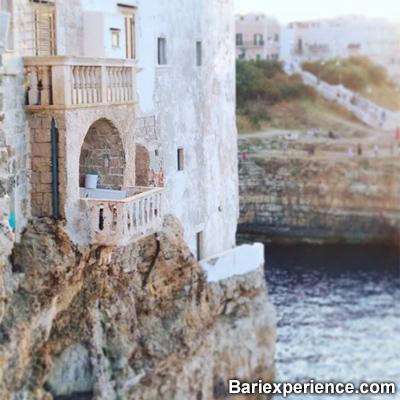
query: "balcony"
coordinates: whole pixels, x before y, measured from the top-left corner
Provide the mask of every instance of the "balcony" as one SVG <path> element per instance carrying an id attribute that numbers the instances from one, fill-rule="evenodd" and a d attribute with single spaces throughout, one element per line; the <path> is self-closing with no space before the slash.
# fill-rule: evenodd
<path id="1" fill-rule="evenodd" d="M 26 105 L 29 109 L 36 110 L 44 108 L 62 109 L 67 108 L 93 107 L 103 105 L 127 104 L 136 102 L 136 60 L 124 59 L 77 58 L 60 56 L 51 56 L 47 57 L 24 57 L 25 73 Z"/>
<path id="2" fill-rule="evenodd" d="M 124 188 L 120 191 L 114 191 L 114 197 L 127 197 L 119 200 L 96 198 L 90 198 L 91 194 L 102 196 L 102 189 L 92 193 L 81 191 L 81 196 L 89 196 L 80 199 L 81 205 L 81 211 L 85 212 L 89 223 L 90 239 L 90 244 L 123 246 L 155 233 L 162 229 L 163 219 L 163 188 L 138 187 Z M 108 194 L 104 193 L 105 196 L 112 197 Z"/>

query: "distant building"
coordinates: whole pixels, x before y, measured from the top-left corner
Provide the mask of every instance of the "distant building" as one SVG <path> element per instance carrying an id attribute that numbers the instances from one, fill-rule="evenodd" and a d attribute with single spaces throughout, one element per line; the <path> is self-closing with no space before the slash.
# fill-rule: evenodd
<path id="1" fill-rule="evenodd" d="M 375 62 L 388 67 L 392 61 L 397 39 L 395 32 L 395 26 L 387 20 L 380 18 L 371 19 L 360 16 L 349 15 L 330 19 L 324 19 L 296 22 L 292 22 L 282 28 L 281 58 L 286 59 L 294 57 L 304 60 L 321 60 L 339 57 L 343 58 L 355 55 L 364 55 L 369 57 Z"/>
<path id="2" fill-rule="evenodd" d="M 260 13 L 249 13 L 251 14 L 240 15 L 236 15 L 236 57 L 240 59 L 279 59 L 280 47 L 280 25 L 277 19 Z"/>

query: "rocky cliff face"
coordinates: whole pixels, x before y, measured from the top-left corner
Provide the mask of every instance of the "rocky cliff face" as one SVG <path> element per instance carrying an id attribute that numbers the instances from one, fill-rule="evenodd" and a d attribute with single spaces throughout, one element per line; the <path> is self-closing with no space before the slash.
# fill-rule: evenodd
<path id="1" fill-rule="evenodd" d="M 400 163 L 391 159 L 362 158 L 349 160 L 333 160 L 320 158 L 294 157 L 289 156 L 264 159 L 257 164 L 251 161 L 240 163 L 240 208 L 239 231 L 243 233 L 262 234 L 264 238 L 281 241 L 293 240 L 298 241 L 336 242 L 342 241 L 364 243 L 368 242 L 399 243 L 400 219 L 400 196 L 399 187 Z"/>
<path id="2" fill-rule="evenodd" d="M 26 229 L 19 244 L 14 247 L 12 261 L 2 267 L 0 285 L 4 294 L 0 317 L 0 399 L 48 400 L 85 399 L 102 400 L 125 399 L 188 399 L 205 400 L 226 398 L 229 377 L 253 381 L 258 379 L 273 380 L 273 365 L 275 330 L 272 306 L 268 302 L 262 269 L 247 274 L 211 283 L 207 282 L 205 274 L 183 241 L 181 225 L 173 217 L 166 217 L 163 230 L 158 237 L 150 237 L 124 248 L 112 248 L 102 247 L 80 248 L 75 247 L 60 225 L 46 219 L 37 220 Z"/>

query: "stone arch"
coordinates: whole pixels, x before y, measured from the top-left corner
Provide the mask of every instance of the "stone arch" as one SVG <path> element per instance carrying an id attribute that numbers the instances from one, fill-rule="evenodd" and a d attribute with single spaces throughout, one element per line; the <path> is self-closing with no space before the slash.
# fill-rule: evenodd
<path id="1" fill-rule="evenodd" d="M 135 186 L 149 186 L 150 170 L 150 158 L 149 153 L 145 146 L 136 143 L 135 173 Z"/>
<path id="2" fill-rule="evenodd" d="M 98 187 L 105 189 L 120 189 L 124 183 L 125 157 L 124 147 L 118 130 L 112 122 L 107 119 L 103 118 L 94 122 L 88 130 L 84 139 L 81 149 L 79 161 L 79 183 L 82 188 L 84 186 L 85 174 L 94 173 L 98 175 Z"/>

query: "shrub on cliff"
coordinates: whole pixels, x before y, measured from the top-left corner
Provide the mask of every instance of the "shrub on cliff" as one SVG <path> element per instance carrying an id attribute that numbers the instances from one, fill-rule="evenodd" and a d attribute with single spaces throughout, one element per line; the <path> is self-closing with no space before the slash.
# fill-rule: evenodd
<path id="1" fill-rule="evenodd" d="M 251 130 L 260 129 L 261 122 L 270 120 L 268 113 L 267 108 L 284 100 L 304 98 L 314 99 L 315 95 L 313 89 L 303 84 L 301 75 L 295 74 L 290 76 L 284 73 L 282 62 L 275 60 L 262 60 L 252 61 L 238 60 L 236 64 L 237 113 L 238 117 L 237 127 L 240 132 L 247 132 Z"/>
<path id="2" fill-rule="evenodd" d="M 383 85 L 387 84 L 388 77 L 385 68 L 372 62 L 368 57 L 362 56 L 353 56 L 346 59 L 339 60 L 337 58 L 324 61 L 324 65 L 319 61 L 308 61 L 302 63 L 302 68 L 307 71 L 321 78 L 322 80 L 334 85 L 340 84 L 340 78 L 345 87 L 355 91 L 364 91 L 370 84 L 377 85 Z"/>

